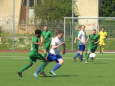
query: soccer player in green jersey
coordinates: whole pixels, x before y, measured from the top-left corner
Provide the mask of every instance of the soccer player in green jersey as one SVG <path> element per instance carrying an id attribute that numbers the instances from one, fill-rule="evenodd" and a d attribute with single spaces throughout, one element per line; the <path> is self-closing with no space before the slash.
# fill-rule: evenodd
<path id="1" fill-rule="evenodd" d="M 26 70 L 30 68 L 34 63 L 35 62 L 38 60 L 43 60 L 43 64 L 46 63 L 47 63 L 45 59 L 45 57 L 41 56 L 43 55 L 38 52 L 39 47 L 41 44 L 41 38 L 40 40 L 41 34 L 41 30 L 35 30 L 35 36 L 32 37 L 32 44 L 31 49 L 29 53 L 29 61 L 30 59 L 29 64 L 25 65 L 22 69 L 18 71 L 18 76 L 22 78 L 22 73 Z"/>
<path id="2" fill-rule="evenodd" d="M 51 41 L 53 34 L 52 32 L 48 30 L 48 26 L 45 25 L 44 27 L 41 35 L 42 35 L 42 40 L 41 38 L 42 42 L 42 43 L 44 51 L 44 57 L 47 57 L 48 52 L 49 52 Z M 39 68 L 40 72 L 39 70 L 40 75 L 44 76 L 45 78 L 47 76 L 44 71 L 45 67 L 47 66 L 48 62 L 43 63 L 45 64 L 40 65 L 40 67 L 36 69 L 38 70 Z M 34 72 L 34 76 L 37 76 L 35 74 Z"/>
<path id="3" fill-rule="evenodd" d="M 99 40 L 99 35 L 98 35 L 96 30 L 95 29 L 91 31 L 93 32 L 88 36 L 88 41 L 87 39 L 88 43 L 88 48 L 87 46 L 88 50 L 86 54 L 86 58 L 87 56 L 86 61 L 85 63 L 88 63 L 89 58 L 93 59 L 92 60 L 94 59 L 96 55 L 95 52 L 98 46 Z"/>
<path id="4" fill-rule="evenodd" d="M 49 52 L 50 47 L 51 39 L 53 35 L 53 33 L 52 32 L 48 30 L 48 26 L 44 26 L 42 33 L 42 41 L 44 48 L 44 49 L 46 53 Z"/>

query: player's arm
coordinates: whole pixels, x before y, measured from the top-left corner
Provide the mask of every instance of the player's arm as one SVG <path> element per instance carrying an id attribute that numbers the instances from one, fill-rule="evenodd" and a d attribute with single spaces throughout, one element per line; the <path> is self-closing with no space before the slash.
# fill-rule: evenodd
<path id="1" fill-rule="evenodd" d="M 65 43 L 63 41 L 61 44 L 57 45 L 52 45 L 52 48 L 55 49 L 61 46 L 61 45 L 65 45 Z"/>
<path id="2" fill-rule="evenodd" d="M 79 32 L 77 38 L 76 36 L 76 40 L 77 40 L 81 41 L 80 36 L 81 38 L 81 32 Z"/>
<path id="3" fill-rule="evenodd" d="M 42 43 L 40 42 L 33 42 L 33 44 L 42 45 Z"/>
<path id="4" fill-rule="evenodd" d="M 41 45 L 41 42 L 37 42 L 37 39 L 33 38 L 32 39 L 32 43 L 34 44 Z"/>
<path id="5" fill-rule="evenodd" d="M 74 42 L 75 44 L 77 41 L 77 37 L 75 37 Z"/>
<path id="6" fill-rule="evenodd" d="M 106 33 L 106 37 L 105 35 L 106 39 L 107 41 L 108 35 L 106 31 Z"/>
<path id="7" fill-rule="evenodd" d="M 44 43 L 44 39 L 42 35 L 41 37 L 41 43 L 43 44 Z"/>
<path id="8" fill-rule="evenodd" d="M 100 35 L 98 35 L 98 40 L 94 43 L 97 44 L 99 44 L 100 40 L 99 39 L 100 39 Z"/>
<path id="9" fill-rule="evenodd" d="M 66 44 L 64 42 L 63 47 L 62 54 L 65 54 L 66 52 Z"/>
<path id="10" fill-rule="evenodd" d="M 86 37 L 87 39 L 86 38 L 86 42 L 87 44 L 90 38 L 90 35 Z"/>

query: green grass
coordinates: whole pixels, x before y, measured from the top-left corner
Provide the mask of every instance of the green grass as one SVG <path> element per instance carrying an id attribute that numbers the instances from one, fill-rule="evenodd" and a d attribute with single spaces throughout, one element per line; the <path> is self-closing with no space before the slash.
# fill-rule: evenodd
<path id="1" fill-rule="evenodd" d="M 74 55 L 69 53 L 64 56 L 65 60 L 65 62 L 62 68 L 59 69 L 56 73 L 57 73 L 57 77 L 49 77 L 43 78 L 45 77 L 40 77 L 37 79 L 36 80 L 33 76 L 33 73 L 38 65 L 41 63 L 39 62 L 38 62 L 30 69 L 24 72 L 24 78 L 20 80 L 18 78 L 16 74 L 17 71 L 24 65 L 28 63 L 27 54 L 19 53 L 0 53 L 0 86 L 115 86 L 115 54 L 106 54 L 102 55 L 98 54 L 96 59 L 95 62 L 92 62 L 88 64 L 83 63 L 79 62 L 73 62 L 71 58 Z M 47 66 L 46 71 L 47 74 L 49 70 L 50 71 L 54 65 L 56 63 L 51 63 Z"/>

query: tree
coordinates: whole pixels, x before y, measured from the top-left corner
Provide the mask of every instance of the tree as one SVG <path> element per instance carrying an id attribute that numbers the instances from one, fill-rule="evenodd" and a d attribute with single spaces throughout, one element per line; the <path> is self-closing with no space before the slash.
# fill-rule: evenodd
<path id="1" fill-rule="evenodd" d="M 71 0 L 38 0 L 38 4 L 35 6 L 35 15 L 36 19 L 40 19 L 42 22 L 46 21 L 50 22 L 59 21 L 64 20 L 62 19 L 66 16 L 71 16 L 71 10 L 72 4 Z"/>
<path id="2" fill-rule="evenodd" d="M 99 14 L 99 15 L 103 17 L 107 17 L 112 16 L 110 17 L 115 17 L 115 0 L 100 0 Z"/>

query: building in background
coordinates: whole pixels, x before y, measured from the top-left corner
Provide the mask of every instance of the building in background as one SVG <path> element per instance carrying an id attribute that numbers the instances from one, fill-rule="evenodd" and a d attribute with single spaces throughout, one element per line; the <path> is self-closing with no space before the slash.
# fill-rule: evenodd
<path id="1" fill-rule="evenodd" d="M 100 0 L 75 0 L 75 5 L 77 8 L 77 10 L 75 10 L 75 14 L 77 14 L 79 18 L 87 18 L 85 19 L 78 19 L 79 24 L 81 25 L 85 25 L 87 29 L 87 30 L 96 29 L 98 28 L 98 19 L 91 19 L 94 18 L 98 18 L 99 16 L 99 8 L 98 10 L 99 5 L 98 1 Z"/>
<path id="2" fill-rule="evenodd" d="M 26 29 L 29 27 L 25 27 L 26 25 L 33 24 L 34 20 L 33 21 L 34 17 L 34 7 L 37 2 L 37 0 L 0 0 L 0 29 L 3 31 L 12 33 L 17 32 L 18 32 L 19 27 L 20 28 L 24 28 L 22 29 L 26 28 Z"/>

